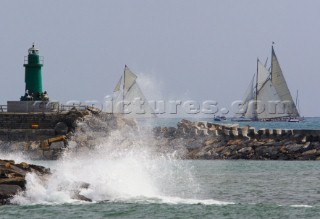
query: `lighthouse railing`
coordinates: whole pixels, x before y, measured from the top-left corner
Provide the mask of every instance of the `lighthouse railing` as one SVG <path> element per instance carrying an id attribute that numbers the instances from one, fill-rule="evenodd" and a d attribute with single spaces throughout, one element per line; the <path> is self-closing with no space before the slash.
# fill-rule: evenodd
<path id="1" fill-rule="evenodd" d="M 43 66 L 44 62 L 44 56 L 40 56 L 39 59 L 40 57 L 40 64 L 42 64 Z M 24 56 L 24 64 L 28 64 L 28 56 Z"/>

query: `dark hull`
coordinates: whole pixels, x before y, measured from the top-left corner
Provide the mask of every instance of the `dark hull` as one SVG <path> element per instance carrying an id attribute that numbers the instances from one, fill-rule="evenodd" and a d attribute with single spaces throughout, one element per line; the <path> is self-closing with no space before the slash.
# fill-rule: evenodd
<path id="1" fill-rule="evenodd" d="M 304 120 L 304 118 L 302 117 L 292 118 L 294 117 L 278 117 L 280 118 L 275 118 L 261 119 L 239 118 L 235 118 L 231 119 L 231 121 L 238 122 L 299 122 Z"/>

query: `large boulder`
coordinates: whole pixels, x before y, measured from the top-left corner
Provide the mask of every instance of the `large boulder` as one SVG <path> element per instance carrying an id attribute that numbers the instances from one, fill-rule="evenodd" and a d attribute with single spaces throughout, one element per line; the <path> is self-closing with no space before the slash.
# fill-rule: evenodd
<path id="1" fill-rule="evenodd" d="M 23 162 L 19 164 L 15 164 L 15 162 L 11 160 L 0 160 L 0 204 L 10 204 L 10 199 L 19 192 L 25 190 L 26 181 L 25 177 L 27 173 L 33 173 L 39 176 L 45 184 L 47 178 L 51 173 L 49 169 L 42 166 L 34 165 Z M 80 190 L 87 189 L 90 185 L 84 182 L 78 182 L 80 183 L 75 183 L 70 187 L 72 187 L 71 191 L 71 198 L 80 200 L 85 201 L 91 202 L 92 200 L 80 194 Z"/>
<path id="2" fill-rule="evenodd" d="M 287 149 L 289 153 L 297 153 L 302 151 L 303 149 L 303 144 L 299 144 L 293 143 L 295 144 L 286 145 L 286 149 Z"/>
<path id="3" fill-rule="evenodd" d="M 58 122 L 55 126 L 55 134 L 58 135 L 66 135 L 68 132 L 68 127 L 66 123 L 64 122 Z"/>
<path id="4" fill-rule="evenodd" d="M 16 185 L 0 184 L 0 205 L 8 204 L 9 203 L 9 199 L 11 198 L 16 194 L 21 191 L 22 191 L 22 188 L 20 186 Z"/>

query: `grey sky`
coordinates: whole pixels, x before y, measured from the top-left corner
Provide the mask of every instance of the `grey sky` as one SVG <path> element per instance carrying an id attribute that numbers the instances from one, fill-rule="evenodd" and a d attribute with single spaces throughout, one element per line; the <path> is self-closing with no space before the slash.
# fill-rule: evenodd
<path id="1" fill-rule="evenodd" d="M 241 98 L 256 70 L 256 57 L 264 60 L 271 55 L 271 41 L 276 42 L 275 50 L 293 97 L 298 88 L 300 93 L 300 107 L 304 116 L 319 116 L 320 101 L 318 101 L 319 87 L 320 13 L 320 1 L 275 0 L 257 1 L 224 0 L 219 1 L 207 0 L 157 0 L 71 1 L 9 1 L 1 1 L 0 12 L 0 70 L 1 74 L 0 87 L 0 104 L 5 104 L 7 100 L 18 100 L 24 92 L 24 76 L 23 59 L 33 41 L 46 59 L 43 71 L 44 89 L 48 91 L 51 98 L 63 102 L 73 99 L 84 101 L 90 99 L 102 100 L 104 96 L 111 93 L 121 74 L 126 63 L 134 73 L 146 76 L 149 83 L 143 83 L 141 87 L 145 88 L 147 98 L 159 93 L 166 98 L 187 98 L 199 101 L 208 99 L 218 101 L 220 107 L 229 107 L 232 101 Z"/>

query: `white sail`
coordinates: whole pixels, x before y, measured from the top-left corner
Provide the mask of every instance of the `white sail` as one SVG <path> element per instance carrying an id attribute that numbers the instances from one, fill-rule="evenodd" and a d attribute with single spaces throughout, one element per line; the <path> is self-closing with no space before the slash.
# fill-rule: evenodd
<path id="1" fill-rule="evenodd" d="M 285 101 L 290 103 L 292 107 L 292 112 L 291 116 L 295 117 L 299 117 L 300 116 L 296 107 L 293 101 L 291 94 L 289 90 L 283 74 L 277 58 L 273 48 L 272 46 L 272 60 L 271 68 L 272 82 L 281 100 L 281 101 Z"/>
<path id="2" fill-rule="evenodd" d="M 253 113 L 255 112 L 254 108 L 254 104 L 250 103 L 255 99 L 254 87 L 254 83 L 255 75 L 254 75 L 248 87 L 242 100 L 243 106 L 243 116 L 246 118 L 251 118 L 253 117 Z"/>
<path id="3" fill-rule="evenodd" d="M 256 115 L 258 110 L 260 110 L 256 107 L 261 104 L 257 104 L 256 98 L 255 89 L 254 80 L 254 76 L 250 84 L 248 89 L 247 89 L 245 98 L 243 101 L 246 111 L 244 115 L 245 118 L 253 119 L 257 117 Z M 267 82 L 270 77 L 270 73 L 262 63 L 258 60 L 257 63 L 257 71 L 256 78 L 257 76 L 256 84 L 256 88 L 258 91 L 258 96 L 257 98 L 259 102 L 259 99 L 260 91 L 264 86 Z"/>
<path id="4" fill-rule="evenodd" d="M 253 99 L 249 101 L 246 106 L 246 112 L 244 116 L 244 118 L 250 119 L 254 119 L 256 114 L 256 100 Z"/>
<path id="5" fill-rule="evenodd" d="M 254 75 L 246 91 L 242 101 L 244 102 L 242 103 L 246 103 L 253 99 L 254 99 L 255 95 L 254 94 L 254 83 L 255 75 Z"/>
<path id="6" fill-rule="evenodd" d="M 116 92 L 120 91 L 122 79 L 122 75 L 120 79 L 119 80 L 119 81 L 116 86 L 114 90 L 114 92 Z"/>
<path id="7" fill-rule="evenodd" d="M 282 117 L 289 116 L 286 112 L 285 110 L 287 106 L 286 105 L 282 105 L 281 102 L 280 98 L 278 95 L 276 90 L 271 81 L 272 80 L 267 80 L 259 91 L 257 97 L 257 115 L 258 119 L 268 119 Z"/>
<path id="8" fill-rule="evenodd" d="M 116 92 L 120 90 L 122 88 L 124 89 L 124 93 L 127 93 L 128 91 L 135 82 L 136 84 L 136 80 L 137 76 L 133 73 L 131 71 L 127 66 L 125 66 L 124 75 L 122 76 L 121 77 L 114 90 L 114 92 Z M 122 84 L 122 80 L 123 78 L 123 82 Z"/>
<path id="9" fill-rule="evenodd" d="M 155 117 L 154 110 L 150 106 L 146 98 L 142 92 L 136 80 L 137 76 L 133 73 L 131 71 L 126 65 L 125 68 L 124 73 L 121 77 L 114 90 L 113 98 L 112 103 L 112 113 L 122 113 L 130 117 L 136 117 L 140 118 L 151 117 Z M 110 111 L 110 106 L 107 110 Z"/>
<path id="10" fill-rule="evenodd" d="M 149 104 L 148 101 L 142 92 L 140 87 L 139 87 L 138 83 L 135 82 L 125 96 L 125 101 L 126 101 L 131 103 L 130 108 L 132 112 L 130 114 L 134 116 L 135 117 L 154 117 L 155 115 L 154 111 Z"/>
<path id="11" fill-rule="evenodd" d="M 258 60 L 257 67 L 257 79 L 258 77 L 257 82 L 257 90 L 259 91 L 270 76 L 270 73 L 262 63 Z"/>
<path id="12" fill-rule="evenodd" d="M 296 106 L 293 100 L 284 77 L 277 58 L 274 51 L 272 46 L 271 73 L 267 69 L 258 59 L 257 64 L 257 77 L 255 86 L 252 80 L 249 87 L 243 99 L 244 106 L 243 108 L 245 109 L 243 115 L 246 118 L 262 120 L 271 120 L 275 119 L 283 120 L 284 118 L 295 117 L 300 117 Z"/>

